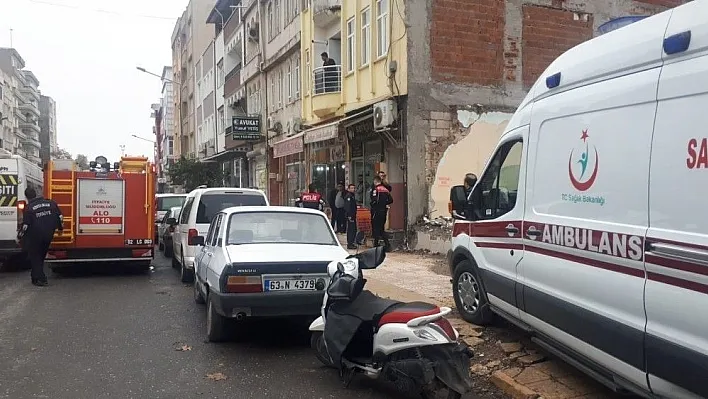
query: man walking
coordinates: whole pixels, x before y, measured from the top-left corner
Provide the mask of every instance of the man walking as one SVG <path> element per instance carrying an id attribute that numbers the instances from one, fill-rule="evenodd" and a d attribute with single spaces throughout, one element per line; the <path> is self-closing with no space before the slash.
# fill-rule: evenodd
<path id="1" fill-rule="evenodd" d="M 382 184 L 382 179 L 378 176 L 374 176 L 374 187 L 371 191 L 370 196 L 373 243 L 375 247 L 379 245 L 379 240 L 383 240 L 386 251 L 390 251 L 391 247 L 385 229 L 385 225 L 387 217 L 388 206 L 393 203 L 393 199 L 387 187 Z"/>
<path id="2" fill-rule="evenodd" d="M 354 184 L 348 184 L 347 190 L 344 194 L 344 198 L 345 204 L 344 209 L 347 222 L 347 249 L 356 249 L 355 240 L 357 232 L 356 213 L 357 215 L 357 203 L 355 195 L 356 187 Z"/>
<path id="3" fill-rule="evenodd" d="M 22 241 L 23 247 L 27 250 L 31 267 L 31 280 L 33 285 L 40 286 L 44 286 L 48 285 L 47 279 L 44 269 L 44 261 L 54 234 L 56 230 L 63 231 L 63 217 L 57 204 L 52 199 L 45 199 L 37 195 L 36 191 L 29 186 L 24 193 L 29 202 L 24 210 L 22 226 L 18 232 L 17 240 Z"/>

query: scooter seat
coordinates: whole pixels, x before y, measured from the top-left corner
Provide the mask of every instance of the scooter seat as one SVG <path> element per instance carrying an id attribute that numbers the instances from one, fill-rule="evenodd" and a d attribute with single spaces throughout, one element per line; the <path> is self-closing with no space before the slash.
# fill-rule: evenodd
<path id="1" fill-rule="evenodd" d="M 409 303 L 403 303 L 395 305 L 388 309 L 380 319 L 378 325 L 380 327 L 386 324 L 397 323 L 406 323 L 418 317 L 436 314 L 440 312 L 440 308 L 435 305 L 423 302 L 413 302 Z"/>

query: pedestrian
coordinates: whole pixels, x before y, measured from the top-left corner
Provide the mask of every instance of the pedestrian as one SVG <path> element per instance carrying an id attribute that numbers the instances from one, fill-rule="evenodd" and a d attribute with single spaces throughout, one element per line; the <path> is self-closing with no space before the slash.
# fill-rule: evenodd
<path id="1" fill-rule="evenodd" d="M 386 251 L 390 251 L 391 249 L 387 234 L 385 231 L 385 226 L 387 215 L 389 205 L 393 203 L 393 199 L 387 187 L 382 184 L 382 179 L 378 176 L 374 176 L 374 186 L 370 193 L 371 215 L 371 219 L 373 242 L 375 247 L 379 245 L 379 240 L 383 240 Z"/>
<path id="2" fill-rule="evenodd" d="M 316 209 L 322 211 L 324 210 L 324 201 L 320 193 L 318 193 L 313 183 L 308 186 L 308 191 L 303 192 L 295 201 L 295 206 L 303 208 Z"/>
<path id="3" fill-rule="evenodd" d="M 338 73 L 335 59 L 330 58 L 327 52 L 321 53 L 321 58 L 323 62 L 324 78 L 324 92 L 333 92 L 338 91 Z"/>
<path id="4" fill-rule="evenodd" d="M 48 285 L 47 277 L 44 271 L 44 261 L 55 232 L 56 230 L 63 231 L 63 217 L 57 204 L 52 199 L 45 199 L 38 195 L 33 188 L 27 187 L 24 192 L 28 202 L 23 214 L 23 220 L 17 236 L 17 241 L 22 243 L 23 248 L 27 251 L 31 267 L 31 283 L 37 286 L 44 286 Z"/>
<path id="5" fill-rule="evenodd" d="M 356 249 L 357 247 L 355 241 L 357 230 L 357 224 L 356 220 L 357 210 L 357 203 L 355 195 L 356 187 L 355 185 L 350 183 L 347 188 L 344 194 L 344 198 L 345 204 L 344 208 L 347 224 L 347 249 Z"/>
<path id="6" fill-rule="evenodd" d="M 344 188 L 344 182 L 340 182 L 338 185 L 339 190 L 335 198 L 336 217 L 337 225 L 337 233 L 343 234 L 347 232 L 347 227 L 345 205 L 345 198 L 346 192 Z"/>
<path id="7" fill-rule="evenodd" d="M 392 191 L 392 187 L 391 186 L 388 182 L 387 180 L 387 176 L 386 172 L 382 171 L 379 171 L 377 174 L 381 179 L 382 184 L 387 188 L 390 193 Z"/>

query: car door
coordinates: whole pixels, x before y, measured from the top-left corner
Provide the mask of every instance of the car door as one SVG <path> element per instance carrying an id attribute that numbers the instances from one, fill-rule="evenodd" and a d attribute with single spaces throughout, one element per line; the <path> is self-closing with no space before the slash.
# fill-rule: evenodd
<path id="1" fill-rule="evenodd" d="M 214 234 L 206 253 L 205 256 L 203 276 L 203 281 L 209 281 L 210 277 L 214 280 L 213 277 L 216 276 L 216 281 L 219 278 L 221 269 L 225 266 L 225 261 L 223 255 L 223 245 L 224 241 L 223 226 L 225 222 L 226 215 L 223 213 L 219 213 L 214 219 Z"/>
<path id="2" fill-rule="evenodd" d="M 480 179 L 468 198 L 473 202 L 473 222 L 469 224 L 470 249 L 479 269 L 481 278 L 490 303 L 505 312 L 518 318 L 519 297 L 517 294 L 518 266 L 524 254 L 521 233 L 524 205 L 525 158 L 524 143 L 528 134 L 528 125 L 506 133 L 503 137 Z"/>
<path id="3" fill-rule="evenodd" d="M 216 234 L 217 223 L 218 215 L 210 223 L 204 242 L 204 246 L 200 247 L 195 255 L 194 268 L 195 266 L 195 275 L 202 281 L 204 280 L 206 272 L 210 259 L 213 239 Z"/>
<path id="4" fill-rule="evenodd" d="M 187 247 L 187 241 L 189 226 L 189 220 L 192 210 L 194 201 L 194 197 L 189 197 L 182 208 L 179 217 L 178 225 L 173 236 L 174 256 L 181 261 L 184 256 L 183 252 L 183 248 Z"/>
<path id="5" fill-rule="evenodd" d="M 158 230 L 158 241 L 164 244 L 164 236 L 168 226 L 166 222 L 167 219 L 171 217 L 171 212 L 169 209 L 165 214 L 159 225 Z"/>
<path id="6" fill-rule="evenodd" d="M 708 67 L 708 2 L 694 2 L 673 10 L 664 39 L 664 62 L 658 87 L 658 105 L 652 145 L 649 192 L 650 213 L 645 258 L 648 277 L 645 290 L 646 326 L 646 360 L 649 383 L 653 392 L 662 397 L 681 398 L 695 396 L 708 397 L 708 385 L 704 379 L 708 371 L 708 318 L 704 316 L 708 305 L 708 215 L 706 208 L 708 193 Z"/>

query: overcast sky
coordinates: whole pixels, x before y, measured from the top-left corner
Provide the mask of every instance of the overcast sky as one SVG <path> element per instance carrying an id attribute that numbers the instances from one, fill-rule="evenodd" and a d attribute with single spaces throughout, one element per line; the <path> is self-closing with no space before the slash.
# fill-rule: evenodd
<path id="1" fill-rule="evenodd" d="M 153 158 L 153 144 L 130 136 L 134 134 L 153 140 L 152 127 L 155 121 L 150 118 L 150 104 L 159 102 L 161 87 L 160 79 L 137 71 L 138 64 L 160 75 L 164 65 L 171 65 L 171 35 L 175 23 L 189 0 L 0 0 L 0 47 L 10 47 L 10 29 L 12 29 L 12 47 L 16 48 L 26 63 L 26 69 L 32 70 L 39 80 L 42 94 L 53 97 L 57 103 L 57 137 L 59 146 L 74 154 L 83 153 L 91 160 L 101 154 L 114 161 L 121 155 L 120 145 L 124 145 L 127 155 L 143 155 Z"/>

